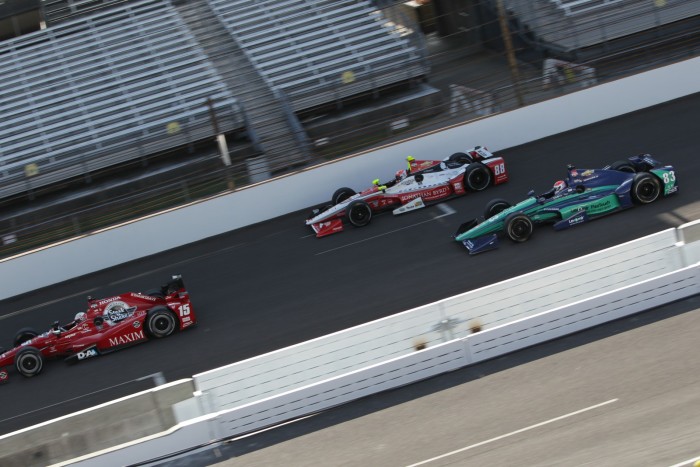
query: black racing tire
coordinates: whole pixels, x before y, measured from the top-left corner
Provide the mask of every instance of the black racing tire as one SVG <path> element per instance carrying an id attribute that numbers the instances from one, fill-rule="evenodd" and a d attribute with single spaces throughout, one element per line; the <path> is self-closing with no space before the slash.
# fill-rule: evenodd
<path id="1" fill-rule="evenodd" d="M 492 199 L 486 206 L 484 212 L 484 219 L 488 219 L 501 212 L 511 207 L 511 203 L 503 199 Z"/>
<path id="2" fill-rule="evenodd" d="M 161 338 L 169 336 L 175 332 L 179 327 L 177 317 L 170 309 L 162 306 L 152 308 L 148 311 L 145 323 L 145 328 L 148 335 L 153 338 Z"/>
<path id="3" fill-rule="evenodd" d="M 30 327 L 26 327 L 19 330 L 15 335 L 13 342 L 13 347 L 16 347 L 29 340 L 39 335 L 39 332 L 34 329 Z"/>
<path id="4" fill-rule="evenodd" d="M 466 165 L 471 163 L 473 162 L 473 158 L 469 155 L 465 153 L 461 152 L 459 152 L 452 154 L 448 159 L 448 161 L 458 163 L 462 165 Z"/>
<path id="5" fill-rule="evenodd" d="M 610 170 L 614 170 L 631 173 L 635 173 L 637 172 L 636 168 L 633 163 L 629 161 L 620 160 L 613 162 L 610 166 Z"/>
<path id="6" fill-rule="evenodd" d="M 357 193 L 352 189 L 347 187 L 342 187 L 335 191 L 332 196 L 331 201 L 332 205 L 336 205 L 348 199 Z"/>
<path id="7" fill-rule="evenodd" d="M 346 210 L 346 216 L 351 224 L 356 227 L 361 227 L 367 225 L 371 221 L 372 215 L 371 207 L 364 200 L 355 200 L 349 204 Z"/>
<path id="8" fill-rule="evenodd" d="M 28 346 L 19 350 L 15 356 L 14 363 L 15 363 L 15 367 L 20 374 L 29 378 L 38 375 L 41 371 L 43 367 L 43 358 L 40 351 L 34 347 Z"/>
<path id="9" fill-rule="evenodd" d="M 490 186 L 492 178 L 490 170 L 484 165 L 480 163 L 472 163 L 466 168 L 463 179 L 464 185 L 472 191 L 481 191 Z"/>
<path id="10" fill-rule="evenodd" d="M 145 292 L 145 295 L 158 298 L 164 298 L 165 296 L 161 288 L 157 288 L 155 289 L 151 289 Z"/>
<path id="11" fill-rule="evenodd" d="M 514 212 L 506 216 L 504 223 L 504 232 L 509 239 L 517 243 L 521 243 L 527 241 L 533 233 L 534 225 L 531 219 L 526 215 L 521 212 Z"/>
<path id="12" fill-rule="evenodd" d="M 661 182 L 657 177 L 649 173 L 643 172 L 645 173 L 639 173 L 634 176 L 631 192 L 632 200 L 639 204 L 648 204 L 657 200 L 661 194 Z"/>

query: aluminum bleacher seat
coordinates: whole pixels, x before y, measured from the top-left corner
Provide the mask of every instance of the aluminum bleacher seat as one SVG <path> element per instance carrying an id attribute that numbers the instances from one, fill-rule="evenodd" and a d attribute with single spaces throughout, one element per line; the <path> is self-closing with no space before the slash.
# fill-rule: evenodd
<path id="1" fill-rule="evenodd" d="M 578 50 L 674 23 L 700 14 L 700 0 L 666 0 L 662 2 L 633 0 L 508 0 L 508 7 L 542 42 L 554 46 L 557 51 L 567 51 Z"/>
<path id="2" fill-rule="evenodd" d="M 622 0 L 550 0 L 550 2 L 554 4 L 566 14 L 564 15 L 573 15 L 585 13 L 612 5 L 621 1 Z"/>
<path id="3" fill-rule="evenodd" d="M 232 96 L 173 8 L 168 0 L 146 0 L 127 4 L 117 9 L 101 10 L 93 15 L 63 22 L 51 28 L 0 43 L 0 78 L 4 84 L 0 108 L 3 124 L 0 128 L 0 198 L 12 195 L 210 137 L 214 134 L 206 99 L 212 99 L 220 130 L 224 132 L 244 127 L 244 118 L 236 98 Z"/>
<path id="4" fill-rule="evenodd" d="M 346 97 L 425 75 L 427 66 L 418 48 L 396 32 L 367 0 L 257 0 L 253 2 L 246 0 L 206 0 L 271 88 L 286 95 L 296 112 Z"/>

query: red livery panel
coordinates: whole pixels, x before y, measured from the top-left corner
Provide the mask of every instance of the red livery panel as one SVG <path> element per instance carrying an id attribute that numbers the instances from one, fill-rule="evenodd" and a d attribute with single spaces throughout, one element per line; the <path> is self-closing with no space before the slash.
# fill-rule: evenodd
<path id="1" fill-rule="evenodd" d="M 0 354 L 0 383 L 7 381 L 8 375 L 7 367 L 13 366 L 22 376 L 31 377 L 40 373 L 46 358 L 64 358 L 70 364 L 148 340 L 166 337 L 179 330 L 184 330 L 196 324 L 196 317 L 181 276 L 173 276 L 169 282 L 160 288 L 144 293 L 131 292 L 103 299 L 88 298 L 87 310 L 76 315 L 74 320 L 61 326 L 57 320 L 48 331 L 41 334 L 30 328 L 21 329 L 16 334 L 12 349 Z"/>

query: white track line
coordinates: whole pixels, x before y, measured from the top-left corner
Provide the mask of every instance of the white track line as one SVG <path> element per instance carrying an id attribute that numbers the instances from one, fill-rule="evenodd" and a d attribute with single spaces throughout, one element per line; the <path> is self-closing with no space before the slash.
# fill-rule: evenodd
<path id="1" fill-rule="evenodd" d="M 451 456 L 465 451 L 491 443 L 512 436 L 549 424 L 607 405 L 618 401 L 617 398 L 598 404 L 573 412 L 545 421 L 505 434 L 469 446 L 429 459 L 413 464 L 407 467 L 414 467 L 422 465 Z"/>
<path id="2" fill-rule="evenodd" d="M 418 226 L 455 213 L 456 212 L 452 208 L 446 207 L 446 209 L 442 209 L 444 214 L 439 215 L 427 220 L 423 221 L 407 226 L 387 232 L 358 241 L 327 250 L 316 253 L 315 255 L 320 255 L 362 243 L 378 238 L 411 228 Z M 439 207 L 443 205 L 437 205 Z"/>

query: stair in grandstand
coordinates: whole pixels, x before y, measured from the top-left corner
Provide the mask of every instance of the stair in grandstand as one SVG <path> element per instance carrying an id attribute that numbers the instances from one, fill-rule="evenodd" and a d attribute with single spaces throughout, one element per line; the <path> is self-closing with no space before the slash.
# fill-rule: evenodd
<path id="1" fill-rule="evenodd" d="M 248 121 L 248 127 L 251 138 L 265 155 L 266 160 L 259 165 L 257 170 L 269 170 L 272 174 L 305 164 L 308 160 L 308 154 L 304 146 L 305 137 L 301 125 L 295 126 L 296 117 L 282 99 L 271 89 L 248 58 L 245 52 L 223 26 L 217 16 L 205 1 L 196 2 L 178 1 L 173 4 L 195 38 L 216 68 L 229 89 L 241 102 Z"/>

